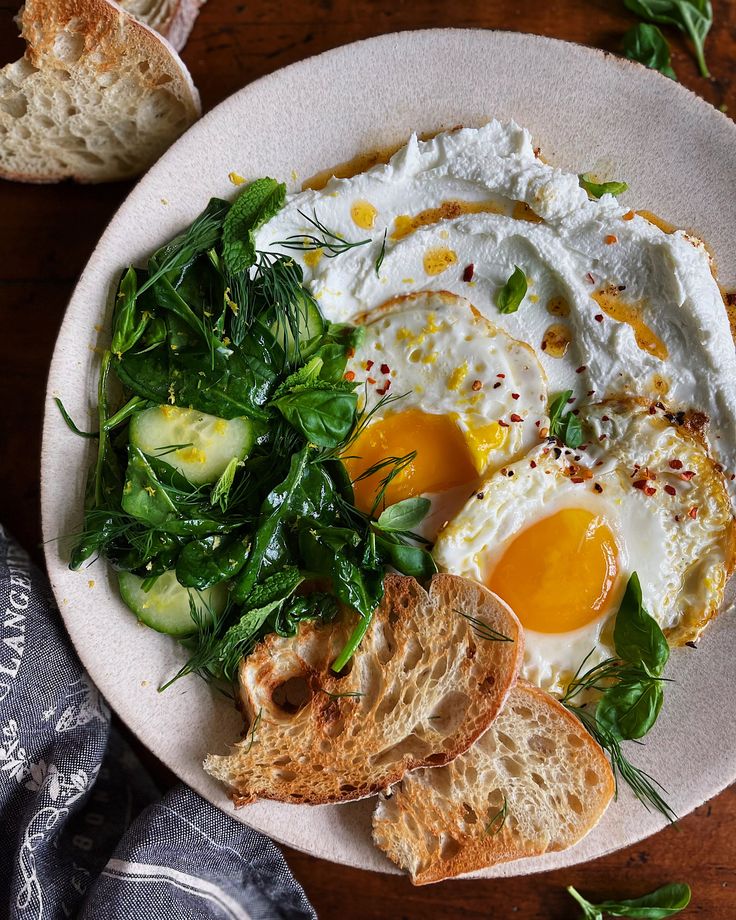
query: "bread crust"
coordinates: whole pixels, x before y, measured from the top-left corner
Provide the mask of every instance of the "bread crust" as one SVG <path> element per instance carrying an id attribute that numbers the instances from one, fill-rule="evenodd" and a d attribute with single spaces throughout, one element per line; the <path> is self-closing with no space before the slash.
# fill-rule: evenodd
<path id="1" fill-rule="evenodd" d="M 322 804 L 347 801 L 372 795 L 401 779 L 409 769 L 446 764 L 467 749 L 495 718 L 518 674 L 523 656 L 523 629 L 510 609 L 482 586 L 457 576 L 435 575 L 427 592 L 413 579 L 390 574 L 386 579 L 384 598 L 346 675 L 336 676 L 329 670 L 355 624 L 355 614 L 345 614 L 337 625 L 302 624 L 293 641 L 271 634 L 240 667 L 241 701 L 253 732 L 224 756 L 209 755 L 204 769 L 227 785 L 237 805 L 264 798 L 293 803 Z M 484 621 L 514 641 L 501 643 L 480 638 L 459 610 Z M 294 686 L 295 681 L 308 702 L 294 713 L 273 699 L 276 693 Z"/>
<path id="2" fill-rule="evenodd" d="M 199 95 L 183 62 L 167 40 L 111 0 L 28 0 L 19 15 L 21 34 L 27 44 L 23 59 L 0 70 L 0 86 L 18 108 L 18 113 L 0 112 L 0 122 L 6 129 L 0 151 L 0 177 L 15 181 L 46 183 L 71 178 L 84 183 L 126 178 L 149 166 L 201 112 Z M 37 121 L 48 105 L 47 100 L 60 94 L 69 100 L 70 110 L 90 123 L 89 136 L 95 139 L 95 125 L 103 115 L 99 106 L 83 109 L 93 90 L 96 98 L 110 99 L 111 87 L 123 78 L 127 81 L 127 89 L 115 97 L 128 108 L 118 114 L 129 130 L 124 142 L 115 132 L 120 127 L 110 121 L 103 126 L 112 140 L 109 149 L 89 151 L 84 130 L 73 136 L 61 113 L 49 109 L 45 116 L 51 125 Z M 163 120 L 153 114 L 144 125 L 140 117 L 133 123 L 131 109 L 139 111 L 149 102 L 168 107 L 172 123 L 163 128 Z M 60 143 L 67 135 L 78 141 L 78 149 L 71 152 Z M 19 122 L 27 133 L 27 141 L 12 133 Z M 116 107 L 112 102 L 106 115 L 109 120 Z"/>
<path id="3" fill-rule="evenodd" d="M 508 861 L 567 848 L 583 838 L 599 821 L 615 792 L 615 779 L 604 753 L 579 721 L 549 694 L 520 680 L 511 692 L 501 714 L 475 745 L 449 765 L 435 770 L 418 770 L 405 776 L 389 797 L 380 801 L 373 816 L 373 842 L 410 874 L 413 884 L 424 885 Z M 503 802 L 507 804 L 507 815 L 503 819 Z"/>

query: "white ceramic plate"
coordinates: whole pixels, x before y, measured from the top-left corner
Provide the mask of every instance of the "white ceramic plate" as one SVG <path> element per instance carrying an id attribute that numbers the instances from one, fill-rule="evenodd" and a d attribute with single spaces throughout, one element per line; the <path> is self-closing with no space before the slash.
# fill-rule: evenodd
<path id="1" fill-rule="evenodd" d="M 142 179 L 115 216 L 88 263 L 67 310 L 50 371 L 43 442 L 42 493 L 44 539 L 50 542 L 79 528 L 91 444 L 70 435 L 51 400 L 61 394 L 73 417 L 84 423 L 94 405 L 98 358 L 93 346 L 107 334 L 95 331 L 108 320 L 112 285 L 121 267 L 140 259 L 194 218 L 212 195 L 231 196 L 230 170 L 246 176 L 273 175 L 296 184 L 327 166 L 404 140 L 412 132 L 512 119 L 529 128 L 547 160 L 576 172 L 588 171 L 629 181 L 627 200 L 697 232 L 713 247 L 723 283 L 736 282 L 736 230 L 731 209 L 736 162 L 736 125 L 678 84 L 641 67 L 591 49 L 527 35 L 481 31 L 438 30 L 389 35 L 338 49 L 284 69 L 239 91 L 196 124 Z M 379 871 L 396 871 L 370 843 L 371 800 L 343 806 L 297 807 L 261 802 L 235 812 L 221 788 L 200 769 L 205 752 L 223 752 L 242 728 L 234 708 L 195 677 L 184 679 L 161 695 L 155 688 L 185 660 L 175 642 L 140 626 L 119 600 L 114 578 L 103 563 L 74 574 L 67 569 L 63 541 L 45 543 L 49 574 L 66 626 L 85 666 L 114 709 L 143 743 L 183 780 L 211 802 L 281 842 L 327 859 Z M 675 652 L 668 672 L 678 681 L 668 688 L 666 707 L 645 747 L 633 750 L 632 759 L 662 781 L 678 814 L 687 813 L 736 779 L 736 739 L 731 718 L 736 706 L 736 631 L 726 614 L 709 631 L 697 651 Z M 501 866 L 485 875 L 522 874 L 585 861 L 634 842 L 661 828 L 663 820 L 624 794 L 585 841 L 566 852 Z"/>

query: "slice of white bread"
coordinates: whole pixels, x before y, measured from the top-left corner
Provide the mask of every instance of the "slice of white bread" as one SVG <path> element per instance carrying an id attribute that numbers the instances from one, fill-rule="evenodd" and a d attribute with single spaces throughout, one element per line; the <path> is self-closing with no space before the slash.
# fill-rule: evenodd
<path id="1" fill-rule="evenodd" d="M 177 51 L 181 51 L 188 39 L 201 7 L 207 0 L 119 0 L 120 5 L 138 19 L 164 36 Z"/>
<path id="2" fill-rule="evenodd" d="M 513 688 L 503 709 L 488 731 L 465 753 L 446 766 L 409 773 L 375 808 L 372 833 L 377 846 L 410 874 L 413 884 L 422 885 L 519 858 L 568 848 L 585 836 L 599 821 L 615 792 L 614 776 L 605 755 L 576 718 L 546 692 L 521 681 Z"/>
<path id="3" fill-rule="evenodd" d="M 397 781 L 408 771 L 421 766 L 445 764 L 466 750 L 495 718 L 515 681 L 523 656 L 523 630 L 511 610 L 481 585 L 453 575 L 434 575 L 427 593 L 413 578 L 391 575 L 385 579 L 385 596 L 344 676 L 335 676 L 330 669 L 355 624 L 355 613 L 345 613 L 338 624 L 322 626 L 304 622 L 294 640 L 271 635 L 240 665 L 241 700 L 251 731 L 227 756 L 207 756 L 205 770 L 228 786 L 237 805 L 260 797 L 295 803 L 319 804 L 346 801 L 371 795 Z M 481 638 L 467 616 L 472 616 L 513 641 L 497 641 Z"/>
<path id="4" fill-rule="evenodd" d="M 24 57 L 0 70 L 0 177 L 19 181 L 48 182 L 69 178 L 85 182 L 114 180 L 136 175 L 149 166 L 200 114 L 199 97 L 187 69 L 168 42 L 110 0 L 28 0 L 20 13 L 21 33 L 27 44 Z"/>

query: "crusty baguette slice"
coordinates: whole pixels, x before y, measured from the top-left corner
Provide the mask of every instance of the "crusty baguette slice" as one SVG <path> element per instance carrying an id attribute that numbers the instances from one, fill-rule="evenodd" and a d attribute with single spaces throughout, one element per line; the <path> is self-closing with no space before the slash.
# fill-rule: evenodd
<path id="1" fill-rule="evenodd" d="M 70 178 L 88 183 L 131 177 L 149 166 L 200 114 L 199 96 L 183 63 L 166 40 L 109 0 L 28 0 L 20 13 L 21 33 L 27 44 L 25 57 L 0 69 L 0 177 L 19 181 L 48 182 Z"/>
<path id="2" fill-rule="evenodd" d="M 615 792 L 614 777 L 605 755 L 576 718 L 545 692 L 521 681 L 512 690 L 504 708 L 487 732 L 465 753 L 446 766 L 409 773 L 375 808 L 372 831 L 376 845 L 410 874 L 414 884 L 422 885 L 519 858 L 567 848 L 585 836 L 599 821 Z"/>
<path id="3" fill-rule="evenodd" d="M 201 7 L 207 0 L 118 0 L 121 6 L 141 21 L 161 34 L 168 40 L 177 51 L 181 51 L 186 43 Z"/>
<path id="4" fill-rule="evenodd" d="M 406 771 L 422 766 L 445 764 L 467 749 L 495 718 L 517 676 L 523 655 L 523 631 L 513 612 L 484 587 L 453 575 L 434 575 L 428 593 L 412 578 L 391 575 L 386 578 L 385 595 L 345 676 L 337 677 L 329 670 L 355 624 L 355 615 L 346 613 L 336 626 L 302 625 L 294 640 L 270 635 L 240 666 L 241 698 L 252 732 L 226 756 L 208 756 L 204 765 L 207 772 L 227 784 L 237 805 L 260 797 L 295 803 L 319 804 L 351 800 L 371 795 L 400 779 Z M 497 641 L 481 638 L 464 614 L 477 618 L 513 641 Z"/>

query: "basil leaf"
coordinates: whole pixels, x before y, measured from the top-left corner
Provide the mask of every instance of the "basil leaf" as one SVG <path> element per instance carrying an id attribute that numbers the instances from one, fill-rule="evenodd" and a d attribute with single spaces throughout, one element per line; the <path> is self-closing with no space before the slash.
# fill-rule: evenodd
<path id="1" fill-rule="evenodd" d="M 661 681 L 643 674 L 639 675 L 633 672 L 630 676 L 622 675 L 617 684 L 605 690 L 596 708 L 595 715 L 598 724 L 617 739 L 638 739 L 647 734 L 656 721 L 662 706 L 664 697 Z"/>
<path id="2" fill-rule="evenodd" d="M 578 417 L 571 411 L 565 414 L 563 412 L 572 394 L 572 390 L 567 390 L 557 395 L 549 406 L 550 426 L 550 435 L 557 438 L 570 448 L 575 449 L 583 443 L 583 435 L 581 423 Z"/>
<path id="3" fill-rule="evenodd" d="M 583 910 L 585 920 L 598 920 L 605 914 L 616 917 L 637 918 L 637 920 L 664 920 L 680 912 L 690 903 L 691 891 L 687 884 L 675 883 L 663 886 L 650 893 L 639 898 L 619 900 L 609 900 L 595 904 L 587 900 L 571 886 L 567 888 L 568 893 L 576 900 Z"/>
<path id="4" fill-rule="evenodd" d="M 648 613 L 643 606 L 641 588 L 637 574 L 634 571 L 630 577 L 617 615 L 614 630 L 614 643 L 618 656 L 625 661 L 635 665 L 640 663 L 651 675 L 661 676 L 669 657 L 669 647 L 662 631 L 657 622 Z"/>
<path id="5" fill-rule="evenodd" d="M 704 43 L 713 22 L 712 6 L 710 0 L 624 0 L 625 6 L 643 19 L 658 23 L 676 26 L 689 37 L 693 44 L 695 55 L 701 75 L 710 78 L 704 55 Z"/>
<path id="6" fill-rule="evenodd" d="M 517 311 L 526 294 L 528 286 L 526 276 L 522 270 L 516 265 L 514 271 L 507 281 L 499 291 L 496 297 L 496 302 L 500 313 L 505 314 L 510 314 Z"/>
<path id="7" fill-rule="evenodd" d="M 579 174 L 579 185 L 586 191 L 591 198 L 597 199 L 601 198 L 603 194 L 611 194 L 615 196 L 622 194 L 627 191 L 628 187 L 627 183 L 620 181 L 610 181 L 602 183 L 595 182 L 588 174 Z"/>
<path id="8" fill-rule="evenodd" d="M 262 178 L 250 183 L 241 193 L 233 204 L 224 220 L 222 232 L 222 244 L 223 258 L 226 270 L 232 274 L 243 272 L 255 262 L 255 232 L 260 226 L 278 213 L 284 205 L 286 189 L 284 185 L 271 178 Z"/>
<path id="9" fill-rule="evenodd" d="M 389 532 L 403 532 L 413 530 L 425 518 L 431 507 L 431 500 L 421 497 L 413 497 L 401 501 L 387 508 L 381 513 L 375 526 L 381 530 Z"/>
<path id="10" fill-rule="evenodd" d="M 329 448 L 338 446 L 347 436 L 353 425 L 357 403 L 357 393 L 328 386 L 294 390 L 290 393 L 275 400 L 274 404 L 289 423 L 303 434 L 311 444 L 321 447 Z"/>
<path id="11" fill-rule="evenodd" d="M 673 80 L 677 81 L 677 76 L 671 64 L 670 50 L 668 42 L 658 27 L 647 23 L 639 23 L 624 34 L 622 45 L 625 56 L 629 59 L 640 63 L 651 69 L 656 70 Z"/>

